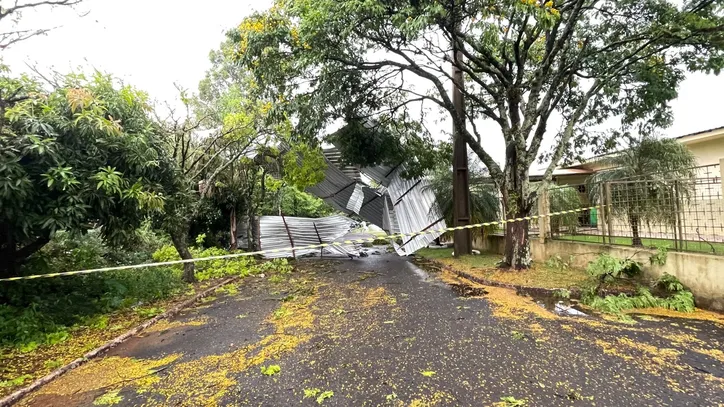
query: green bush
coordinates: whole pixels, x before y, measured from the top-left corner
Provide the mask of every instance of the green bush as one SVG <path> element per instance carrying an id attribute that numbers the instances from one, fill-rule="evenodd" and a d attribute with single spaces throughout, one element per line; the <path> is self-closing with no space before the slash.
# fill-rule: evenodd
<path id="1" fill-rule="evenodd" d="M 625 276 L 632 277 L 639 275 L 642 271 L 641 264 L 630 259 L 620 259 L 605 253 L 602 253 L 593 261 L 588 265 L 587 270 L 592 276 L 603 282 L 611 281 L 616 278 L 620 278 Z"/>
<path id="2" fill-rule="evenodd" d="M 106 329 L 108 321 L 107 314 L 112 311 L 134 307 L 143 315 L 151 315 L 155 307 L 139 307 L 180 293 L 185 286 L 181 279 L 182 265 L 174 266 L 102 272 L 92 274 L 43 279 L 14 281 L 0 285 L 0 346 L 15 346 L 24 351 L 31 351 L 41 345 L 51 345 L 66 340 L 77 327 L 85 326 L 97 329 Z M 80 270 L 127 264 L 138 264 L 154 260 L 159 262 L 179 259 L 176 249 L 146 226 L 137 231 L 137 239 L 132 246 L 121 248 L 108 247 L 101 241 L 99 230 L 93 230 L 81 236 L 59 231 L 48 244 L 31 258 L 20 272 L 25 275 Z M 210 260 L 197 263 L 197 278 L 201 281 L 235 275 L 246 275 L 257 271 L 256 260 L 250 256 L 231 259 Z M 229 254 L 226 250 L 215 248 L 202 249 L 192 248 L 193 257 L 209 257 Z M 291 267 L 286 260 L 279 260 L 265 267 L 286 273 Z"/>
<path id="3" fill-rule="evenodd" d="M 65 340 L 69 332 L 79 326 L 89 326 L 100 329 L 104 328 L 102 314 L 144 303 L 152 302 L 169 297 L 180 292 L 183 287 L 178 271 L 165 267 L 100 273 L 51 279 L 14 281 L 0 285 L 0 298 L 3 303 L 0 307 L 0 344 L 7 345 L 30 346 L 32 351 L 32 344 L 53 344 Z"/>
<path id="4" fill-rule="evenodd" d="M 179 270 L 167 267 L 152 268 L 102 272 L 92 274 L 43 279 L 14 281 L 0 284 L 0 345 L 15 346 L 25 351 L 31 351 L 43 344 L 51 345 L 66 340 L 75 328 L 82 326 L 104 329 L 107 325 L 108 319 L 104 314 L 117 310 L 170 297 L 183 289 Z M 136 249 L 126 248 L 111 248 L 102 243 L 98 229 L 81 235 L 58 231 L 51 241 L 37 253 L 33 255 L 19 272 L 24 275 L 38 274 L 96 268 L 151 261 L 152 250 L 160 246 L 162 240 L 148 228 L 141 228 L 137 234 Z"/>
<path id="5" fill-rule="evenodd" d="M 664 298 L 656 297 L 647 288 L 639 288 L 637 295 L 631 296 L 624 294 L 620 294 L 617 296 L 609 295 L 604 298 L 598 297 L 589 297 L 583 300 L 587 305 L 595 309 L 605 312 L 617 314 L 625 310 L 634 309 L 660 307 L 682 312 L 694 312 L 695 306 L 693 294 L 689 291 L 680 291 L 670 297 Z"/>
<path id="6" fill-rule="evenodd" d="M 245 276 L 256 272 L 256 260 L 250 256 L 235 257 L 237 258 L 202 261 L 196 262 L 196 276 L 199 281 L 203 281 L 211 279 L 237 275 Z M 155 261 L 159 262 L 179 260 L 178 254 L 174 246 L 166 245 L 157 250 L 152 256 Z M 193 247 L 190 250 L 194 258 L 199 258 L 219 256 L 230 254 L 227 250 L 211 247 L 213 248 L 201 249 Z M 172 267 L 180 272 L 182 265 L 180 264 Z"/>
<path id="7" fill-rule="evenodd" d="M 676 292 L 683 291 L 685 288 L 681 282 L 675 276 L 665 273 L 657 279 L 654 284 L 655 287 L 658 287 L 671 292 Z"/>

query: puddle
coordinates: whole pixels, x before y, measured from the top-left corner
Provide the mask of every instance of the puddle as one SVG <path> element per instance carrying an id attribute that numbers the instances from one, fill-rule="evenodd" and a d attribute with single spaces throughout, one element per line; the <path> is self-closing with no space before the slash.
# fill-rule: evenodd
<path id="1" fill-rule="evenodd" d="M 576 308 L 576 304 L 568 301 L 563 301 L 559 299 L 551 297 L 534 296 L 533 299 L 538 305 L 560 316 L 582 317 L 586 317 L 589 315 Z"/>
<path id="2" fill-rule="evenodd" d="M 462 284 L 448 284 L 457 295 L 464 297 L 473 297 L 482 296 L 488 293 L 486 290 L 480 287 L 472 287 L 468 285 Z"/>
<path id="3" fill-rule="evenodd" d="M 411 262 L 406 262 L 408 268 L 423 281 L 440 287 L 448 287 L 448 284 L 444 283 L 433 277 L 426 271 Z"/>
<path id="4" fill-rule="evenodd" d="M 560 303 L 555 304 L 553 311 L 557 314 L 565 316 L 582 316 L 584 317 L 589 315 L 577 309 L 573 306 L 567 305 L 562 302 L 558 302 Z"/>

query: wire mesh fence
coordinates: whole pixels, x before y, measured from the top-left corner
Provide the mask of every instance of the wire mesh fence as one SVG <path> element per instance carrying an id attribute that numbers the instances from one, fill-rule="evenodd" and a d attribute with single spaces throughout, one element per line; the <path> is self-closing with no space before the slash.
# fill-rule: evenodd
<path id="1" fill-rule="evenodd" d="M 692 170 L 692 176 L 683 178 L 668 178 L 664 176 L 649 176 L 638 179 L 623 179 L 603 183 L 556 186 L 547 190 L 551 212 L 603 204 L 602 209 L 593 209 L 570 216 L 551 221 L 550 230 L 551 238 L 588 242 L 647 247 L 666 247 L 670 250 L 691 251 L 718 254 L 724 254 L 724 205 L 719 164 L 699 167 Z"/>

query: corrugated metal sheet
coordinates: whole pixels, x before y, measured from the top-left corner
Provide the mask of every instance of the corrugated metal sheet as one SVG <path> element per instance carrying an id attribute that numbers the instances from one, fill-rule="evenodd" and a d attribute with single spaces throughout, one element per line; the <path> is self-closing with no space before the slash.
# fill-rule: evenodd
<path id="1" fill-rule="evenodd" d="M 389 184 L 392 176 L 395 171 L 399 167 L 393 167 L 381 165 L 381 166 L 362 168 L 361 172 L 368 177 L 374 180 L 386 188 Z"/>
<path id="2" fill-rule="evenodd" d="M 423 179 L 405 180 L 400 175 L 405 167 L 383 166 L 364 168 L 361 172 L 354 167 L 339 168 L 339 153 L 335 150 L 325 150 L 325 159 L 328 166 L 325 172 L 325 180 L 306 190 L 323 199 L 334 208 L 346 214 L 357 214 L 367 221 L 382 228 L 389 233 L 412 233 L 447 227 L 438 210 L 430 210 L 437 207 L 434 195 L 427 187 L 427 181 Z M 265 216 L 260 219 L 261 250 L 291 247 L 290 234 L 296 247 L 320 243 L 314 228 L 315 224 L 324 243 L 332 242 L 348 233 L 352 222 L 349 218 L 338 216 L 318 219 L 286 217 L 289 234 L 281 216 Z M 441 234 L 436 232 L 402 240 L 400 245 L 394 245 L 396 251 L 401 255 L 408 255 L 428 245 Z M 357 253 L 355 246 L 331 248 L 339 253 Z M 370 179 L 379 184 L 374 188 L 361 182 L 360 179 Z M 269 254 L 274 257 L 287 257 L 292 255 L 291 251 Z M 294 251 L 297 256 L 319 251 L 318 250 Z"/>
<path id="3" fill-rule="evenodd" d="M 391 200 L 393 210 L 389 210 L 390 217 L 395 216 L 400 233 L 412 233 L 440 229 L 446 227 L 445 222 L 441 215 L 433 192 L 427 187 L 428 183 L 425 179 L 416 179 L 406 180 L 399 175 L 404 169 L 400 166 L 387 177 L 389 181 L 387 189 Z M 395 249 L 399 255 L 407 255 L 427 246 L 435 240 L 441 233 L 428 233 L 410 238 L 405 238 L 400 246 L 395 245 Z"/>
<path id="4" fill-rule="evenodd" d="M 341 170 L 343 174 L 351 179 L 360 180 L 360 171 L 358 167 L 354 166 L 346 165 L 342 164 L 341 157 L 341 152 L 335 147 L 323 149 L 323 154 L 328 161 Z"/>
<path id="5" fill-rule="evenodd" d="M 348 214 L 355 213 L 346 207 L 354 191 L 354 188 L 357 182 L 346 175 L 329 160 L 325 158 L 327 165 L 325 172 L 325 179 L 317 185 L 307 188 L 308 192 L 324 200 L 334 208 Z"/>
<path id="6" fill-rule="evenodd" d="M 269 216 L 262 216 L 259 221 L 260 225 L 260 234 L 261 250 L 271 250 L 305 246 L 323 243 L 330 243 L 339 240 L 350 231 L 353 221 L 345 216 L 336 215 L 322 218 L 312 218 Z M 314 253 L 320 253 L 321 249 L 308 249 L 304 250 L 288 250 L 264 254 L 264 258 L 279 258 L 297 256 L 297 257 Z M 332 246 L 324 249 L 327 254 L 349 254 L 359 256 L 359 251 L 355 245 Z"/>
<path id="7" fill-rule="evenodd" d="M 359 216 L 371 223 L 383 229 L 385 229 L 383 225 L 384 209 L 384 205 L 383 205 L 386 195 L 379 194 L 375 189 L 363 186 L 364 200 L 358 212 Z"/>
<path id="8" fill-rule="evenodd" d="M 347 209 L 355 213 L 359 213 L 362 206 L 364 202 L 364 198 L 365 198 L 363 189 L 364 187 L 358 183 L 354 186 L 354 190 L 346 206 Z"/>

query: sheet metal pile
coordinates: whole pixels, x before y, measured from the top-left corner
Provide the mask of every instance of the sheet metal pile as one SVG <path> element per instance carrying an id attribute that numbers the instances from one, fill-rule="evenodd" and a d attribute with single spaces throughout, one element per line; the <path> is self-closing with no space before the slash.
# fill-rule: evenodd
<path id="1" fill-rule="evenodd" d="M 328 166 L 324 180 L 315 186 L 308 188 L 308 192 L 324 200 L 334 208 L 348 215 L 354 214 L 392 234 L 433 230 L 446 227 L 432 191 L 427 188 L 428 184 L 424 179 L 405 180 L 401 175 L 404 170 L 402 166 L 392 167 L 382 166 L 359 169 L 339 165 L 337 149 L 324 150 Z M 272 216 L 263 216 L 259 223 L 261 250 L 277 249 L 338 241 L 351 231 L 352 220 L 342 216 L 333 216 L 319 219 Z M 433 242 L 441 234 L 437 232 L 408 238 L 392 244 L 398 255 L 409 255 Z M 266 257 L 286 257 L 303 255 L 320 251 L 316 250 L 298 250 L 270 254 Z M 329 249 L 337 254 L 360 255 L 357 246 L 349 245 Z"/>
<path id="2" fill-rule="evenodd" d="M 269 250 L 281 248 L 306 246 L 343 240 L 344 236 L 349 233 L 354 222 L 348 217 L 338 215 L 321 218 L 311 218 L 276 216 L 262 216 L 259 221 L 261 250 Z M 332 246 L 321 249 L 314 249 L 282 251 L 277 253 L 268 253 L 263 256 L 269 258 L 298 257 L 313 254 L 333 254 L 338 255 L 359 256 L 359 250 L 355 245 L 349 244 L 348 245 Z"/>

